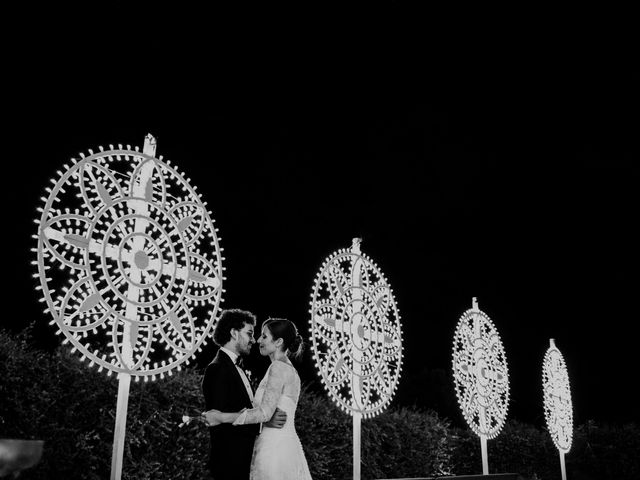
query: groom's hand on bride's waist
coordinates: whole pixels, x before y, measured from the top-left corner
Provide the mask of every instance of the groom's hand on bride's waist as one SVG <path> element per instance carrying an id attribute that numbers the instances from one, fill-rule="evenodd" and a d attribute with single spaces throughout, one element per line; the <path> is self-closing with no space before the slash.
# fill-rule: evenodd
<path id="1" fill-rule="evenodd" d="M 287 418 L 287 413 L 277 408 L 269 421 L 262 424 L 266 427 L 275 428 L 281 429 L 285 425 Z"/>

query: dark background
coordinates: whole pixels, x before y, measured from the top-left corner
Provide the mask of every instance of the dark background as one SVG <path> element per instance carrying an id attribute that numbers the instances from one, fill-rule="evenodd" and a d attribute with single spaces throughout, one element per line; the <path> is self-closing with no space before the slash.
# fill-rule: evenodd
<path id="1" fill-rule="evenodd" d="M 308 302 L 315 275 L 325 257 L 362 236 L 362 248 L 381 268 L 393 287 L 404 330 L 405 363 L 395 404 L 430 407 L 458 422 L 460 418 L 452 391 L 450 348 L 456 323 L 475 295 L 500 332 L 508 360 L 511 383 L 510 416 L 542 425 L 541 364 L 550 339 L 554 337 L 568 364 L 576 423 L 592 419 L 623 423 L 640 419 L 637 394 L 631 393 L 637 379 L 638 255 L 638 73 L 628 58 L 615 59 L 598 42 L 543 46 L 534 41 L 512 46 L 511 37 L 480 47 L 473 36 L 459 43 L 452 30 L 441 36 L 396 22 L 393 36 L 385 28 L 371 28 L 351 42 L 324 43 L 330 36 L 320 28 L 312 45 L 298 46 L 299 37 L 275 33 L 249 37 L 249 27 L 223 35 L 219 18 L 191 42 L 174 32 L 166 19 L 145 31 L 116 17 L 125 11 L 95 12 L 97 23 L 36 24 L 23 36 L 35 35 L 39 44 L 24 43 L 10 54 L 5 95 L 4 216 L 3 236 L 6 278 L 3 323 L 16 332 L 35 320 L 38 343 L 48 349 L 59 342 L 40 310 L 31 268 L 35 212 L 47 182 L 63 164 L 86 149 L 120 143 L 141 146 L 147 132 L 158 138 L 158 153 L 176 164 L 199 188 L 219 227 L 226 258 L 227 277 L 224 307 L 248 308 L 260 317 L 279 316 L 293 320 L 308 339 Z M 307 353 L 299 368 L 304 381 L 319 384 Z M 212 344 L 197 358 L 201 367 L 213 357 Z M 144 13 L 137 10 L 132 18 L 140 22 Z"/>

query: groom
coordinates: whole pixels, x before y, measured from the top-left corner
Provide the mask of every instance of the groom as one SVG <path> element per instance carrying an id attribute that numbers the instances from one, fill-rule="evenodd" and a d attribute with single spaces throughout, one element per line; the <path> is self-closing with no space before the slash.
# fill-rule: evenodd
<path id="1" fill-rule="evenodd" d="M 252 408 L 253 392 L 248 378 L 242 366 L 242 357 L 249 354 L 254 342 L 254 330 L 256 319 L 252 313 L 238 309 L 231 309 L 223 312 L 213 333 L 214 341 L 220 348 L 214 360 L 207 366 L 202 384 L 206 410 L 214 409 L 226 412 L 237 412 L 247 408 Z M 235 426 L 231 424 L 221 424 L 214 427 L 209 427 L 210 437 L 210 453 L 208 466 L 214 480 L 248 480 L 255 438 L 260 430 L 260 424 L 255 424 Z M 286 421 L 286 413 L 278 409 L 265 427 L 282 428 Z"/>

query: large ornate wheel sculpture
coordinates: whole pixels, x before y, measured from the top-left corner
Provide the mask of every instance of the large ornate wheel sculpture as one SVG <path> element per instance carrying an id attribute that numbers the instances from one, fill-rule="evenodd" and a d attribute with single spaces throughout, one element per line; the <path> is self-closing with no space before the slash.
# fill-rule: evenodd
<path id="1" fill-rule="evenodd" d="M 509 398 L 508 368 L 502 343 L 498 333 L 489 317 L 474 305 L 472 309 L 465 311 L 459 320 L 454 334 L 453 353 L 453 373 L 457 397 L 463 414 L 468 424 L 477 435 L 490 439 L 498 435 L 506 420 Z"/>
<path id="2" fill-rule="evenodd" d="M 544 355 L 542 376 L 544 409 L 548 430 L 557 449 L 562 453 L 568 452 L 572 446 L 573 424 L 573 414 L 569 378 L 565 362 L 561 353 L 551 339 L 550 346 Z"/>
<path id="3" fill-rule="evenodd" d="M 81 356 L 100 369 L 152 379 L 178 368 L 197 351 L 213 327 L 221 300 L 223 273 L 221 249 L 212 219 L 195 188 L 175 167 L 149 154 L 120 146 L 75 160 L 60 171 L 42 201 L 36 247 L 39 288 L 55 325 Z"/>
<path id="4" fill-rule="evenodd" d="M 323 383 L 333 400 L 346 412 L 360 414 L 366 418 L 377 415 L 389 404 L 396 389 L 402 366 L 402 344 L 400 318 L 392 291 L 383 274 L 371 259 L 360 253 L 359 240 L 355 239 L 352 250 L 342 249 L 329 256 L 324 262 L 316 278 L 311 297 L 311 319 L 312 345 L 315 361 Z"/>

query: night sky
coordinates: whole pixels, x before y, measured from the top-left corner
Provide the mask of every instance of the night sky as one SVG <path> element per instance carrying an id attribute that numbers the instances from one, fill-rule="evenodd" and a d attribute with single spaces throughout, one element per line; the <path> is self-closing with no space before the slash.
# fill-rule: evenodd
<path id="1" fill-rule="evenodd" d="M 279 62 L 243 63 L 237 69 L 212 61 L 206 75 L 176 51 L 167 59 L 127 53 L 122 61 L 105 57 L 111 47 L 121 55 L 126 42 L 99 43 L 100 63 L 49 47 L 17 58 L 12 92 L 7 99 L 11 122 L 4 160 L 4 267 L 13 282 L 5 287 L 3 323 L 16 332 L 35 320 L 37 341 L 46 349 L 58 341 L 40 308 L 31 273 L 33 221 L 48 179 L 77 153 L 109 144 L 142 145 L 147 132 L 158 138 L 157 154 L 172 161 L 197 185 L 220 229 L 227 276 L 223 306 L 250 309 L 261 321 L 271 315 L 292 319 L 308 339 L 309 297 L 317 270 L 326 256 L 362 236 L 362 250 L 380 266 L 393 288 L 403 324 L 405 361 L 395 404 L 419 404 L 460 422 L 451 384 L 451 346 L 456 323 L 474 296 L 498 329 L 505 348 L 511 380 L 510 417 L 542 424 L 541 365 L 551 337 L 564 355 L 569 371 L 576 423 L 592 419 L 616 422 L 639 421 L 639 402 L 628 391 L 637 379 L 638 272 L 640 267 L 637 236 L 639 167 L 637 72 L 576 67 L 557 60 L 536 65 L 520 62 L 512 69 L 433 69 L 419 80 L 396 58 L 391 82 L 382 81 L 377 67 L 353 77 L 346 53 L 339 64 L 287 63 L 293 73 L 279 76 Z M 299 367 L 304 381 L 319 383 L 307 354 Z M 215 354 L 212 341 L 196 361 L 203 367 Z M 253 358 L 256 369 L 265 367 L 261 359 Z"/>

